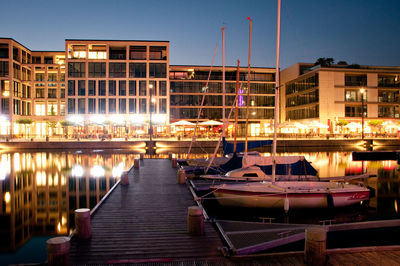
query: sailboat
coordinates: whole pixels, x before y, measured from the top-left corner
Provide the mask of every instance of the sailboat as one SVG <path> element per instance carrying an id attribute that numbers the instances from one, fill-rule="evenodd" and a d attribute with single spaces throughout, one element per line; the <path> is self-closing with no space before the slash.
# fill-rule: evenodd
<path id="1" fill-rule="evenodd" d="M 283 208 L 286 212 L 290 208 L 313 208 L 342 207 L 356 204 L 369 199 L 370 195 L 370 191 L 367 187 L 341 182 L 290 181 L 292 182 L 276 181 L 277 158 L 276 154 L 277 134 L 277 122 L 279 103 L 279 63 L 280 29 L 281 0 L 278 0 L 277 33 L 276 74 L 275 106 L 274 115 L 274 135 L 272 149 L 272 174 L 271 181 L 254 182 L 250 182 L 243 184 L 224 184 L 216 186 L 211 186 L 214 195 L 218 201 L 222 206 L 237 207 L 276 208 Z"/>

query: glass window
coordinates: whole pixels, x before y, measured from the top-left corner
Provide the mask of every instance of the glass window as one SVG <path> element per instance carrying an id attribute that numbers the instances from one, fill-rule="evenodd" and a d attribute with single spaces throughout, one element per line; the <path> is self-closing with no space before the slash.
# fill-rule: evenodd
<path id="1" fill-rule="evenodd" d="M 57 98 L 57 88 L 55 88 L 49 87 L 48 90 L 48 98 Z"/>
<path id="2" fill-rule="evenodd" d="M 36 92 L 35 97 L 38 98 L 45 98 L 45 88 L 43 87 L 36 87 L 35 90 Z"/>
<path id="3" fill-rule="evenodd" d="M 149 81 L 149 95 L 154 96 L 156 95 L 156 88 L 157 90 L 156 85 L 156 81 Z"/>
<path id="4" fill-rule="evenodd" d="M 61 102 L 60 105 L 60 115 L 65 115 L 65 102 Z"/>
<path id="5" fill-rule="evenodd" d="M 57 115 L 57 102 L 49 102 L 48 105 L 48 115 L 53 116 Z"/>
<path id="6" fill-rule="evenodd" d="M 114 60 L 125 60 L 126 58 L 126 47 L 110 47 L 109 50 L 109 59 Z"/>
<path id="7" fill-rule="evenodd" d="M 98 92 L 99 96 L 106 96 L 106 81 L 104 80 L 100 80 L 98 84 Z"/>
<path id="8" fill-rule="evenodd" d="M 57 73 L 48 73 L 48 81 L 57 81 Z"/>
<path id="9" fill-rule="evenodd" d="M 0 44 L 0 58 L 5 59 L 9 58 L 9 51 L 8 44 Z"/>
<path id="10" fill-rule="evenodd" d="M 126 112 L 126 99 L 119 99 L 119 113 L 121 114 L 125 114 Z"/>
<path id="11" fill-rule="evenodd" d="M 116 81 L 114 80 L 109 80 L 109 88 L 108 95 L 111 96 L 116 96 Z"/>
<path id="12" fill-rule="evenodd" d="M 89 98 L 88 101 L 88 113 L 91 114 L 95 114 L 96 112 L 96 99 L 92 98 Z"/>
<path id="13" fill-rule="evenodd" d="M 159 102 L 159 113 L 164 114 L 167 112 L 167 99 L 160 99 Z"/>
<path id="14" fill-rule="evenodd" d="M 167 54 L 166 50 L 166 46 L 150 46 L 150 50 L 149 57 L 150 55 L 150 60 L 166 60 Z"/>
<path id="15" fill-rule="evenodd" d="M 144 114 L 147 113 L 147 99 L 139 99 L 139 112 L 140 114 Z"/>
<path id="16" fill-rule="evenodd" d="M 86 95 L 85 80 L 79 80 L 78 83 L 78 96 L 84 96 Z"/>
<path id="17" fill-rule="evenodd" d="M 39 116 L 43 116 L 46 115 L 45 110 L 45 103 L 43 102 L 36 102 L 35 105 L 35 115 Z"/>
<path id="18" fill-rule="evenodd" d="M 116 99 L 109 99 L 109 113 L 116 113 Z"/>
<path id="19" fill-rule="evenodd" d="M 146 81 L 139 81 L 139 96 L 146 96 L 147 94 L 147 92 Z"/>
<path id="20" fill-rule="evenodd" d="M 130 63 L 129 66 L 129 77 L 134 78 L 134 77 L 139 78 L 145 78 L 146 76 L 146 63 Z"/>
<path id="21" fill-rule="evenodd" d="M 86 110 L 86 106 L 85 105 L 86 99 L 84 99 L 80 98 L 79 100 L 78 98 L 78 113 L 81 114 L 85 114 Z"/>
<path id="22" fill-rule="evenodd" d="M 130 60 L 145 60 L 147 59 L 146 50 L 146 46 L 130 46 L 129 50 Z"/>
<path id="23" fill-rule="evenodd" d="M 53 57 L 51 56 L 45 56 L 44 59 L 44 64 L 53 64 Z"/>
<path id="24" fill-rule="evenodd" d="M 126 64 L 124 63 L 109 63 L 109 77 L 124 78 L 126 77 Z"/>
<path id="25" fill-rule="evenodd" d="M 345 74 L 345 86 L 366 86 L 367 84 L 367 75 L 365 74 L 357 75 L 353 75 Z"/>
<path id="26" fill-rule="evenodd" d="M 74 114 L 75 112 L 75 99 L 68 99 L 68 114 Z"/>
<path id="27" fill-rule="evenodd" d="M 94 80 L 89 80 L 88 83 L 88 96 L 95 96 L 96 94 L 96 81 Z"/>
<path id="28" fill-rule="evenodd" d="M 152 78 L 166 78 L 166 64 L 164 63 L 150 63 L 149 66 L 149 77 Z"/>
<path id="29" fill-rule="evenodd" d="M 88 64 L 89 70 L 89 77 L 106 77 L 106 63 L 93 62 L 89 62 L 89 66 Z"/>
<path id="30" fill-rule="evenodd" d="M 1 101 L 1 113 L 5 114 L 9 114 L 9 98 L 2 98 Z"/>
<path id="31" fill-rule="evenodd" d="M 129 96 L 136 96 L 136 81 L 131 81 L 133 80 L 129 81 Z"/>
<path id="32" fill-rule="evenodd" d="M 167 86 L 166 81 L 160 81 L 159 84 L 159 95 L 162 96 L 167 96 Z"/>
<path id="33" fill-rule="evenodd" d="M 69 80 L 68 83 L 68 96 L 75 96 L 75 81 L 73 80 Z"/>
<path id="34" fill-rule="evenodd" d="M 0 61 L 0 77 L 8 77 L 9 75 L 9 65 L 8 61 Z"/>
<path id="35" fill-rule="evenodd" d="M 136 113 L 136 99 L 131 99 L 133 98 L 129 99 L 129 113 Z"/>
<path id="36" fill-rule="evenodd" d="M 83 62 L 75 62 L 71 63 L 68 63 L 68 77 L 85 77 L 85 63 Z"/>
<path id="37" fill-rule="evenodd" d="M 119 96 L 126 96 L 126 81 L 124 80 L 120 80 L 119 83 Z"/>
<path id="38" fill-rule="evenodd" d="M 101 114 L 105 114 L 106 112 L 106 99 L 98 99 L 98 103 L 99 113 Z"/>

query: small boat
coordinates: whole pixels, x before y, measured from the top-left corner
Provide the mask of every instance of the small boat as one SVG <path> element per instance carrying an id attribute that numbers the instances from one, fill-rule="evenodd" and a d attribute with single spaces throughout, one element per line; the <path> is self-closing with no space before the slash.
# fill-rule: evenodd
<path id="1" fill-rule="evenodd" d="M 300 181 L 288 182 L 267 182 L 251 182 L 243 184 L 223 184 L 219 186 L 211 187 L 216 198 L 221 205 L 227 207 L 273 208 L 284 208 L 286 212 L 291 208 L 314 208 L 343 207 L 353 205 L 369 199 L 370 195 L 370 190 L 366 187 L 340 182 L 313 182 L 309 181 L 305 182 Z"/>

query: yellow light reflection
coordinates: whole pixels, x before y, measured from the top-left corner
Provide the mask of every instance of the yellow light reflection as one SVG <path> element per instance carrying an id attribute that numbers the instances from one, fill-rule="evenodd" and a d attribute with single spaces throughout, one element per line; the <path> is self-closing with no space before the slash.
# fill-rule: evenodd
<path id="1" fill-rule="evenodd" d="M 10 202 L 10 193 L 8 192 L 6 192 L 4 198 L 5 202 L 8 203 Z"/>
<path id="2" fill-rule="evenodd" d="M 80 165 L 73 165 L 71 175 L 74 177 L 82 177 L 84 172 L 82 166 Z"/>
<path id="3" fill-rule="evenodd" d="M 398 204 L 396 199 L 394 202 L 394 204 L 395 212 L 398 213 Z"/>
<path id="4" fill-rule="evenodd" d="M 94 165 L 96 166 L 93 166 L 90 172 L 93 177 L 103 177 L 105 175 L 105 171 L 103 167 L 98 165 Z"/>
<path id="5" fill-rule="evenodd" d="M 113 167 L 112 171 L 112 175 L 114 178 L 117 177 L 121 177 L 122 173 L 123 173 L 125 164 L 122 161 L 118 166 L 114 167 Z"/>

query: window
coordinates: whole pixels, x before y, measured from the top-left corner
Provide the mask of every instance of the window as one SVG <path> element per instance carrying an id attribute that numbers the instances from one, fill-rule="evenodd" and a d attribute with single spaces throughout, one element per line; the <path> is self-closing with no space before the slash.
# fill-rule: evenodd
<path id="1" fill-rule="evenodd" d="M 51 87 L 49 87 L 48 90 L 48 98 L 57 98 L 57 88 Z"/>
<path id="2" fill-rule="evenodd" d="M 45 98 L 45 88 L 43 87 L 36 87 L 35 90 L 36 91 L 35 96 L 37 98 Z"/>
<path id="3" fill-rule="evenodd" d="M 130 63 L 129 66 L 129 77 L 134 78 L 132 77 L 141 78 L 145 78 L 146 76 L 146 63 Z"/>
<path id="4" fill-rule="evenodd" d="M 95 96 L 96 94 L 96 81 L 94 80 L 89 80 L 88 83 L 88 96 Z"/>
<path id="5" fill-rule="evenodd" d="M 129 96 L 135 96 L 136 94 L 136 81 L 129 81 Z"/>
<path id="6" fill-rule="evenodd" d="M 146 46 L 130 46 L 129 53 L 129 59 L 132 60 L 145 60 L 147 59 L 146 50 Z"/>
<path id="7" fill-rule="evenodd" d="M 57 102 L 48 102 L 48 107 L 47 112 L 48 110 L 48 115 L 53 116 L 57 115 Z"/>
<path id="8" fill-rule="evenodd" d="M 15 61 L 19 61 L 19 49 L 15 47 L 13 47 L 13 58 Z"/>
<path id="9" fill-rule="evenodd" d="M 84 96 L 86 95 L 85 80 L 78 80 L 78 96 Z"/>
<path id="10" fill-rule="evenodd" d="M 91 77 L 106 77 L 106 63 L 89 62 L 88 68 L 89 66 L 89 72 L 88 76 Z"/>
<path id="11" fill-rule="evenodd" d="M 126 64 L 124 63 L 109 63 L 109 77 L 121 78 L 125 78 L 126 76 Z"/>
<path id="12" fill-rule="evenodd" d="M 8 61 L 0 61 L 0 77 L 8 77 L 9 75 L 9 65 Z"/>
<path id="13" fill-rule="evenodd" d="M 139 96 L 146 96 L 147 94 L 147 92 L 146 81 L 139 81 Z"/>
<path id="14" fill-rule="evenodd" d="M 129 99 L 129 113 L 136 113 L 136 99 Z"/>
<path id="15" fill-rule="evenodd" d="M 107 49 L 106 45 L 91 44 L 93 45 L 89 45 L 89 51 L 88 58 L 91 59 L 107 59 Z"/>
<path id="16" fill-rule="evenodd" d="M 144 99 L 139 99 L 139 113 L 141 114 L 145 114 L 147 111 L 147 103 L 146 101 L 148 100 Z"/>
<path id="17" fill-rule="evenodd" d="M 13 114 L 20 115 L 21 105 L 21 101 L 16 99 L 14 99 L 13 102 Z"/>
<path id="18" fill-rule="evenodd" d="M 65 115 L 65 102 L 62 101 L 60 104 L 60 115 Z"/>
<path id="19" fill-rule="evenodd" d="M 126 96 L 126 81 L 124 80 L 120 80 L 119 83 L 119 96 Z"/>
<path id="20" fill-rule="evenodd" d="M 35 81 L 44 81 L 44 73 L 35 73 Z"/>
<path id="21" fill-rule="evenodd" d="M 126 58 L 126 48 L 124 47 L 110 47 L 109 50 L 109 59 L 114 60 L 125 60 Z"/>
<path id="22" fill-rule="evenodd" d="M 164 63 L 150 63 L 149 66 L 149 77 L 152 78 L 166 78 L 166 64 Z"/>
<path id="23" fill-rule="evenodd" d="M 1 94 L 2 97 L 9 97 L 10 95 L 10 91 L 9 80 L 0 80 L 0 84 Z"/>
<path id="24" fill-rule="evenodd" d="M 378 75 L 378 87 L 400 87 L 400 80 L 399 75 Z"/>
<path id="25" fill-rule="evenodd" d="M 101 114 L 105 114 L 106 112 L 106 99 L 99 99 L 98 101 L 99 105 L 98 103 L 99 113 Z"/>
<path id="26" fill-rule="evenodd" d="M 100 80 L 98 84 L 98 92 L 99 96 L 106 96 L 106 81 L 104 80 Z"/>
<path id="27" fill-rule="evenodd" d="M 48 73 L 48 81 L 57 81 L 57 73 Z"/>
<path id="28" fill-rule="evenodd" d="M 68 114 L 75 114 L 75 99 L 68 99 Z"/>
<path id="29" fill-rule="evenodd" d="M 159 113 L 164 114 L 167 112 L 167 99 L 160 99 L 159 102 Z"/>
<path id="30" fill-rule="evenodd" d="M 89 98 L 88 101 L 88 113 L 91 114 L 95 114 L 96 112 L 96 99 L 92 98 Z"/>
<path id="31" fill-rule="evenodd" d="M 385 91 L 379 90 L 378 93 L 378 102 L 391 103 L 399 103 L 399 92 L 398 90 L 394 91 Z"/>
<path id="32" fill-rule="evenodd" d="M 60 92 L 60 98 L 63 98 L 61 99 L 65 98 L 65 87 L 61 87 Z"/>
<path id="33" fill-rule="evenodd" d="M 114 80 L 109 80 L 109 87 L 108 96 L 116 96 L 116 81 Z"/>
<path id="34" fill-rule="evenodd" d="M 81 114 L 85 114 L 86 110 L 85 110 L 86 108 L 85 103 L 86 99 L 78 99 L 78 113 Z"/>
<path id="35" fill-rule="evenodd" d="M 45 103 L 43 102 L 36 102 L 35 105 L 35 115 L 38 116 L 44 116 L 46 114 L 45 111 Z"/>
<path id="36" fill-rule="evenodd" d="M 9 51 L 8 44 L 0 44 L 0 58 L 5 59 L 9 58 Z"/>
<path id="37" fill-rule="evenodd" d="M 345 86 L 366 86 L 367 84 L 367 76 L 366 74 L 356 75 L 351 75 L 345 74 Z"/>
<path id="38" fill-rule="evenodd" d="M 167 89 L 166 82 L 164 81 L 160 81 L 159 84 L 159 95 L 162 96 L 167 96 Z"/>
<path id="39" fill-rule="evenodd" d="M 53 57 L 51 56 L 45 56 L 44 59 L 44 64 L 53 64 Z"/>
<path id="40" fill-rule="evenodd" d="M 72 63 L 68 63 L 68 77 L 85 77 L 85 63 L 83 62 L 76 62 Z"/>
<path id="41" fill-rule="evenodd" d="M 126 112 L 126 99 L 119 99 L 119 113 L 121 114 L 125 114 Z"/>
<path id="42" fill-rule="evenodd" d="M 109 99 L 109 113 L 116 113 L 116 99 Z"/>
<path id="43" fill-rule="evenodd" d="M 9 99 L 7 98 L 2 98 L 1 101 L 1 112 L 4 114 L 9 114 Z"/>
<path id="44" fill-rule="evenodd" d="M 68 96 L 75 96 L 75 81 L 73 80 L 69 80 L 68 83 Z"/>
<path id="45" fill-rule="evenodd" d="M 155 94 L 156 92 L 156 82 L 154 81 L 149 81 L 149 95 L 153 96 L 157 95 Z"/>
<path id="46" fill-rule="evenodd" d="M 399 106 L 378 106 L 378 117 L 383 118 L 399 118 Z"/>
<path id="47" fill-rule="evenodd" d="M 362 106 L 345 106 L 345 116 L 348 117 L 362 117 Z M 367 117 L 367 106 L 364 106 L 364 117 Z"/>
<path id="48" fill-rule="evenodd" d="M 150 60 L 166 60 L 167 55 L 166 48 L 165 46 L 151 46 L 149 56 L 150 56 Z"/>
<path id="49" fill-rule="evenodd" d="M 41 58 L 40 56 L 32 56 L 32 63 L 35 64 L 41 64 L 42 63 Z"/>

